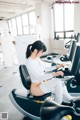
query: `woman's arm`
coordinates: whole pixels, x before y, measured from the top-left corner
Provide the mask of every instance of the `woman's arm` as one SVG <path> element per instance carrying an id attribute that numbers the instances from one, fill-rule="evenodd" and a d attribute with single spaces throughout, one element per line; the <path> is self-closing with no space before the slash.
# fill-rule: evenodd
<path id="1" fill-rule="evenodd" d="M 46 72 L 50 72 L 57 69 L 61 67 L 64 67 L 64 64 L 60 64 L 52 66 L 48 66 L 48 65 L 44 63 L 46 62 L 43 62 L 40 58 L 39 60 L 41 64 L 44 68 L 45 73 Z"/>
<path id="2" fill-rule="evenodd" d="M 50 72 L 59 68 L 64 67 L 64 65 L 62 64 L 57 64 L 59 65 L 52 66 L 48 67 L 50 66 L 45 66 L 44 71 L 46 72 Z"/>
<path id="3" fill-rule="evenodd" d="M 43 71 L 48 72 L 52 72 L 52 71 L 57 69 L 57 67 L 55 66 L 51 66 L 49 67 L 45 67 L 45 70 Z"/>
<path id="4" fill-rule="evenodd" d="M 58 72 L 49 73 L 48 75 L 48 73 L 43 75 L 38 76 L 38 78 L 36 79 L 44 81 L 45 80 L 49 80 L 55 77 L 60 76 L 64 76 L 64 73 L 62 71 L 58 71 Z"/>
<path id="5" fill-rule="evenodd" d="M 51 73 L 47 73 L 43 74 L 39 73 L 39 71 L 37 69 L 33 68 L 31 70 L 30 68 L 30 72 L 29 70 L 31 78 L 33 81 L 31 82 L 37 82 L 51 79 L 54 77 L 61 75 L 62 76 L 65 74 L 61 71 Z"/>

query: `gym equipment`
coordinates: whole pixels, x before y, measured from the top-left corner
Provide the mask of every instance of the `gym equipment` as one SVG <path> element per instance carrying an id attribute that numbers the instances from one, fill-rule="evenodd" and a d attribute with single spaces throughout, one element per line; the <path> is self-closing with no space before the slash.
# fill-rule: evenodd
<path id="1" fill-rule="evenodd" d="M 70 61 L 68 60 L 72 61 L 73 56 L 74 52 L 74 49 L 76 40 L 71 40 L 69 51 L 68 55 L 62 55 L 60 58 L 61 61 Z"/>
<path id="2" fill-rule="evenodd" d="M 80 33 L 78 33 L 76 37 L 77 42 L 80 42 Z"/>
<path id="3" fill-rule="evenodd" d="M 51 53 L 49 54 L 48 54 L 41 56 L 41 59 L 46 62 L 51 63 L 52 63 L 53 59 L 57 57 L 56 56 L 60 55 L 56 53 Z"/>
<path id="4" fill-rule="evenodd" d="M 60 119 L 67 115 L 70 115 L 71 116 L 70 120 L 80 120 L 80 106 L 79 108 L 80 104 L 80 99 L 75 101 L 73 105 L 74 106 L 69 107 L 71 106 L 60 105 L 55 102 L 51 99 L 47 100 L 46 100 L 41 107 L 40 111 L 41 111 L 40 115 L 41 113 L 41 120 L 62 120 Z M 75 106 L 77 107 L 74 107 Z"/>
<path id="5" fill-rule="evenodd" d="M 61 55 L 54 53 L 48 54 L 41 57 L 42 60 L 46 62 L 50 62 L 51 63 L 55 61 L 56 63 L 56 59 L 54 58 L 59 58 L 57 59 L 63 62 L 70 61 L 72 61 L 73 56 L 74 52 L 75 45 L 74 45 L 77 41 L 79 44 L 80 40 L 80 33 L 79 33 L 73 37 L 75 38 L 73 39 L 72 39 L 66 43 L 67 48 L 69 46 L 67 45 L 70 41 L 69 49 L 69 53 L 66 55 Z"/>
<path id="6" fill-rule="evenodd" d="M 68 55 L 62 55 L 60 58 L 61 61 L 70 61 L 68 60 L 72 61 L 72 58 L 74 53 L 74 49 L 75 45 L 74 45 L 77 41 L 79 44 L 80 40 L 80 33 L 78 33 L 76 37 L 76 39 L 73 39 L 66 43 L 69 43 L 70 42 L 69 52 Z"/>
<path id="7" fill-rule="evenodd" d="M 24 97 L 24 96 L 17 94 L 16 89 L 13 89 L 9 95 L 10 98 L 12 102 L 18 110 L 26 116 L 27 116 L 27 119 L 38 120 L 59 120 L 66 115 L 71 115 L 74 119 L 75 115 L 77 118 L 80 117 L 80 107 L 79 109 L 80 103 L 80 98 L 76 100 L 72 101 L 70 102 L 72 103 L 68 103 L 65 105 L 60 105 L 55 102 L 54 101 L 52 96 L 51 98 L 51 93 L 46 94 L 42 96 L 36 97 L 38 96 L 32 96 L 30 92 L 30 90 L 27 95 L 27 96 Z M 19 68 L 22 82 L 25 88 L 29 90 L 30 88 L 30 83 L 31 85 L 30 78 L 30 77 L 27 70 L 25 65 L 20 65 L 20 67 Z M 50 97 L 50 99 L 46 100 L 45 99 L 47 98 Z M 77 112 L 76 110 L 77 108 Z M 73 118 L 72 120 L 74 120 Z M 78 118 L 77 120 L 79 120 Z M 76 106 L 78 107 L 75 107 Z"/>
<path id="8" fill-rule="evenodd" d="M 80 120 L 80 98 L 79 100 L 75 100 L 78 102 L 73 102 L 73 104 L 74 106 L 70 106 L 60 105 L 55 102 L 55 101 L 49 99 L 44 101 L 46 102 L 43 103 L 37 102 L 34 100 L 27 98 L 29 97 L 24 97 L 15 93 L 15 90 L 14 90 L 9 94 L 11 95 L 9 95 L 12 102 L 18 110 L 26 116 L 28 117 L 25 119 L 29 119 L 30 118 L 32 120 L 61 120 L 61 118 L 65 117 L 63 116 L 71 115 L 72 119 L 73 120 L 75 120 L 76 117 L 76 120 Z M 75 105 L 77 107 L 74 107 Z"/>
<path id="9" fill-rule="evenodd" d="M 72 60 L 74 53 L 75 43 L 78 41 L 74 40 L 71 40 L 69 51 L 70 52 L 66 55 L 53 54 L 49 54 L 46 56 L 42 56 L 41 58 L 43 61 L 52 63 L 55 62 L 56 64 L 56 61 L 64 62 L 68 61 L 72 61 Z"/>
<path id="10" fill-rule="evenodd" d="M 67 85 L 66 85 L 69 92 L 74 93 L 72 94 L 76 93 L 76 95 L 80 95 L 80 43 L 75 43 L 74 56 L 73 57 L 71 70 L 70 70 L 72 75 L 76 76 L 75 77 L 75 79 L 70 80 L 72 81 L 67 81 Z"/>

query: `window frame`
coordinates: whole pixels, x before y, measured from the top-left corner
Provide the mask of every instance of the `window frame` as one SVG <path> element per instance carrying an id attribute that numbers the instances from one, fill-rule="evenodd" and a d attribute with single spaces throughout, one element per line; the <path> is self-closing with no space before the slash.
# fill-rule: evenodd
<path id="1" fill-rule="evenodd" d="M 25 13 L 12 18 L 7 20 L 8 22 L 7 21 L 8 25 L 9 26 L 9 21 L 11 21 L 11 27 L 12 25 L 12 19 L 15 19 L 16 20 L 16 26 L 17 36 L 26 35 L 34 35 L 35 37 L 36 33 L 36 24 L 35 27 L 35 33 L 33 34 L 30 33 L 30 27 L 31 27 L 29 19 L 29 13 L 34 12 L 36 11 L 34 9 Z M 25 27 L 28 27 L 29 31 L 29 34 L 23 32 L 25 31 L 23 30 L 25 26 L 23 25 L 22 16 L 25 14 L 27 14 L 28 18 L 28 25 Z M 16 18 L 17 20 L 17 17 L 21 17 L 21 22 L 22 30 L 22 34 L 18 34 L 18 29 L 17 22 Z M 10 30 L 10 26 L 9 29 L 10 33 L 11 31 L 11 35 L 12 33 L 13 35 L 12 30 Z M 36 20 L 36 15 L 35 18 Z M 15 36 L 14 35 L 14 37 L 15 37 Z"/>
<path id="2" fill-rule="evenodd" d="M 74 30 L 70 29 L 72 30 L 65 30 L 65 12 L 64 8 L 65 10 L 65 5 L 63 3 L 63 12 L 62 10 L 63 14 L 63 31 L 56 31 L 55 28 L 55 11 L 54 7 L 55 3 L 54 5 L 53 3 L 51 8 L 53 9 L 53 15 L 54 27 L 53 25 L 54 29 L 54 39 L 58 40 L 62 39 L 66 40 L 64 39 L 71 39 L 75 37 L 73 36 L 75 35 L 68 37 L 67 38 L 66 33 L 71 32 L 73 32 L 74 35 L 74 32 Z M 59 33 L 63 33 L 63 37 L 57 36 L 56 34 Z"/>

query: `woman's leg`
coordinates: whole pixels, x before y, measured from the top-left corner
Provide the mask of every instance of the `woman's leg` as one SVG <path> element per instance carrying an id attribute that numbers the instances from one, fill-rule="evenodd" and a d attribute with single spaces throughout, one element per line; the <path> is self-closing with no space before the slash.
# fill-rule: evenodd
<path id="1" fill-rule="evenodd" d="M 69 101 L 73 98 L 68 92 L 66 86 L 63 86 L 63 97 L 64 99 Z"/>
<path id="2" fill-rule="evenodd" d="M 58 82 L 55 87 L 55 101 L 59 103 L 60 105 L 62 103 L 63 99 L 63 91 L 64 93 L 62 86 L 62 81 L 60 80 L 58 81 L 56 82 Z"/>
<path id="3" fill-rule="evenodd" d="M 54 92 L 55 94 L 55 101 L 59 103 L 60 105 L 62 103 L 63 95 L 62 81 L 61 80 L 57 78 L 53 78 L 52 80 L 49 80 L 45 82 L 42 82 L 40 86 L 41 90 L 45 93 Z"/>

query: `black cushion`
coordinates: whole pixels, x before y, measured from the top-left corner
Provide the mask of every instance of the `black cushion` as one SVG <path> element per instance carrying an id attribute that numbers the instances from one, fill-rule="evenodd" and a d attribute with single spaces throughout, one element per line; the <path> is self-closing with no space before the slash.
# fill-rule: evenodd
<path id="1" fill-rule="evenodd" d="M 26 67 L 26 65 L 20 65 L 19 68 L 21 79 L 22 82 L 24 87 L 28 90 L 29 90 L 31 85 L 31 81 L 28 71 Z"/>

